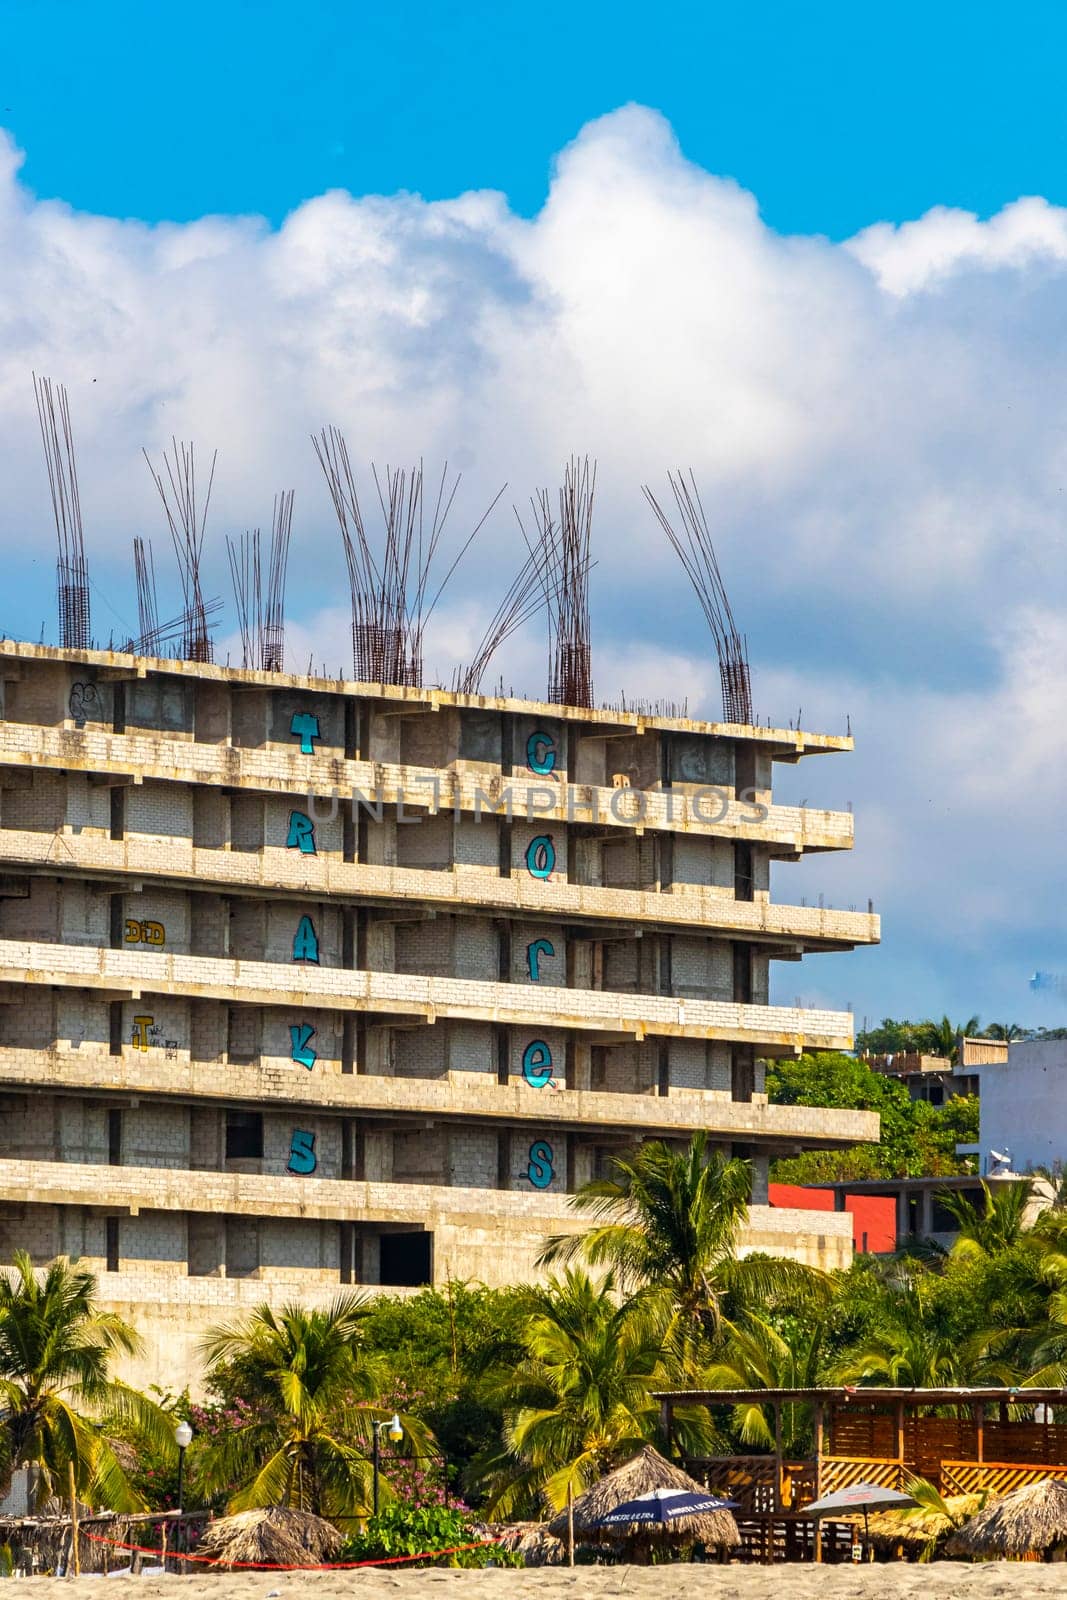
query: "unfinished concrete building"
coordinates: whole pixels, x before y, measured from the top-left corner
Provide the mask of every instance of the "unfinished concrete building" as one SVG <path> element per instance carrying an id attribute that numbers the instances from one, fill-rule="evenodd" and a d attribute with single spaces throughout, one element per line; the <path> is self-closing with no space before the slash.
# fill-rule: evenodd
<path id="1" fill-rule="evenodd" d="M 851 748 L 847 738 L 324 679 L 6 641 L 0 645 L 0 1253 L 25 1245 L 39 1263 L 66 1253 L 98 1271 L 105 1302 L 132 1318 L 148 1342 L 137 1377 L 176 1384 L 195 1377 L 194 1341 L 212 1324 L 268 1298 L 322 1303 L 347 1284 L 404 1288 L 456 1278 L 499 1284 L 530 1278 L 543 1236 L 576 1225 L 567 1198 L 620 1150 L 654 1136 L 685 1142 L 695 1128 L 753 1162 L 754 1190 L 747 1244 L 834 1267 L 852 1255 L 849 1217 L 766 1206 L 767 1161 L 772 1155 L 878 1138 L 876 1116 L 766 1103 L 764 1058 L 852 1045 L 849 1014 L 769 1005 L 768 962 L 878 939 L 874 915 L 770 903 L 769 861 L 851 846 L 852 815 L 774 805 L 772 763 Z"/>

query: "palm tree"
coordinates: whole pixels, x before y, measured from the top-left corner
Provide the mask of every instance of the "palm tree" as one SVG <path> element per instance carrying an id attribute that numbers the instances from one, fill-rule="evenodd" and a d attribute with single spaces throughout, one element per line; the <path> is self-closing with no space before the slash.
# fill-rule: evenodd
<path id="1" fill-rule="evenodd" d="M 309 1310 L 291 1304 L 277 1312 L 262 1304 L 243 1323 L 217 1328 L 202 1344 L 210 1381 L 224 1381 L 250 1403 L 246 1421 L 208 1446 L 201 1468 L 209 1490 L 237 1487 L 229 1502 L 230 1512 L 275 1505 L 299 1508 L 326 1516 L 369 1511 L 372 1491 L 371 1449 L 374 1423 L 390 1413 L 369 1403 L 381 1392 L 382 1368 L 360 1346 L 361 1325 L 367 1313 L 367 1300 L 356 1294 L 340 1295 L 329 1308 Z M 429 1437 L 420 1423 L 405 1418 L 405 1437 L 422 1452 Z"/>
<path id="2" fill-rule="evenodd" d="M 14 1468 L 27 1463 L 36 1469 L 36 1498 L 41 1505 L 57 1491 L 66 1493 L 71 1466 L 78 1495 L 90 1503 L 124 1511 L 146 1510 L 145 1503 L 130 1485 L 107 1436 L 108 1423 L 120 1420 L 140 1432 L 165 1456 L 176 1449 L 168 1419 L 158 1407 L 126 1385 L 109 1377 L 109 1362 L 116 1353 L 131 1355 L 140 1349 L 139 1337 L 120 1317 L 97 1309 L 95 1275 L 62 1259 L 54 1260 L 39 1278 L 27 1251 L 15 1251 L 12 1269 L 0 1273 L 0 1492 L 7 1493 Z"/>
<path id="3" fill-rule="evenodd" d="M 950 1325 L 938 1295 L 939 1278 L 914 1261 L 902 1259 L 894 1263 L 883 1284 L 880 1304 L 876 1306 L 869 1329 L 856 1345 L 844 1351 L 832 1372 L 835 1382 L 873 1382 L 903 1387 L 926 1388 L 1016 1382 L 1015 1373 L 996 1356 L 1014 1335 L 1014 1330 L 979 1328 L 963 1339 Z"/>
<path id="4" fill-rule="evenodd" d="M 984 1180 L 981 1184 L 982 1202 L 977 1209 L 966 1195 L 948 1190 L 938 1193 L 938 1201 L 957 1223 L 958 1231 L 950 1253 L 956 1256 L 967 1256 L 989 1259 L 1013 1247 L 1027 1230 L 1025 1214 L 1033 1196 L 1034 1184 L 1029 1178 L 999 1185 L 994 1192 Z"/>
<path id="5" fill-rule="evenodd" d="M 585 1258 L 593 1266 L 610 1266 L 624 1292 L 642 1290 L 664 1310 L 665 1337 L 674 1339 L 694 1359 L 714 1336 L 724 1315 L 782 1300 L 826 1299 L 829 1288 L 827 1276 L 799 1263 L 761 1255 L 739 1256 L 737 1240 L 748 1215 L 751 1163 L 708 1150 L 705 1131 L 696 1132 L 685 1152 L 678 1152 L 659 1140 L 647 1142 L 631 1155 L 615 1157 L 610 1176 L 589 1182 L 570 1199 L 573 1209 L 593 1215 L 593 1225 L 584 1233 L 549 1238 L 540 1256 L 541 1264 Z"/>
<path id="6" fill-rule="evenodd" d="M 1023 1037 L 1025 1030 L 1023 1026 L 1018 1024 L 992 1023 L 985 1030 L 984 1037 L 1005 1042 L 1011 1042 Z"/>
<path id="7" fill-rule="evenodd" d="M 963 1023 L 953 1024 L 946 1014 L 939 1021 L 929 1020 L 923 1025 L 933 1053 L 944 1058 L 954 1064 L 958 1059 L 960 1038 L 978 1035 L 980 1028 L 980 1017 L 973 1016 Z"/>
<path id="8" fill-rule="evenodd" d="M 566 1502 L 568 1487 L 577 1495 L 605 1471 L 627 1459 L 656 1437 L 659 1409 L 652 1392 L 671 1383 L 675 1373 L 665 1361 L 659 1327 L 641 1299 L 619 1298 L 611 1272 L 595 1284 L 583 1270 L 571 1269 L 528 1295 L 529 1313 L 523 1337 L 527 1354 L 513 1375 L 498 1385 L 492 1397 L 504 1408 L 506 1450 L 479 1463 L 478 1474 L 487 1488 L 489 1515 L 508 1518 L 524 1511 L 534 1513 L 543 1499 L 555 1510 Z M 676 1414 L 676 1426 L 688 1449 L 698 1448 L 708 1435 L 707 1419 L 687 1414 Z"/>
<path id="9" fill-rule="evenodd" d="M 823 1381 L 825 1364 L 824 1349 L 826 1326 L 820 1318 L 792 1318 L 779 1330 L 765 1318 L 749 1311 L 734 1324 L 723 1324 L 718 1357 L 704 1370 L 703 1383 L 708 1389 L 812 1389 Z M 732 1414 L 733 1429 L 742 1444 L 774 1449 L 775 1433 L 768 1407 L 752 1402 L 734 1406 Z M 811 1407 L 789 1402 L 781 1407 L 782 1441 L 785 1455 L 807 1453 L 810 1443 Z"/>

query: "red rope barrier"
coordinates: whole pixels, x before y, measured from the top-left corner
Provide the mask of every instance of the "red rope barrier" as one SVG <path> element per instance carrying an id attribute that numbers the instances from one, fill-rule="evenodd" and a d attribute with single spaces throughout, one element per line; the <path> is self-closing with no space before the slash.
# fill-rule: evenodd
<path id="1" fill-rule="evenodd" d="M 483 1540 L 444 1549 L 416 1554 L 373 1559 L 354 1562 L 309 1564 L 297 1567 L 279 1563 L 235 1562 L 226 1564 L 227 1569 L 244 1569 L 282 1571 L 348 1570 L 371 1566 L 400 1564 L 436 1558 L 479 1548 L 498 1545 L 501 1538 Z M 161 1557 L 165 1554 L 160 1548 L 144 1546 L 114 1539 L 82 1529 L 82 1536 L 91 1541 L 109 1545 L 114 1548 Z M 167 1550 L 166 1555 L 178 1560 L 217 1566 L 219 1561 L 214 1557 Z"/>

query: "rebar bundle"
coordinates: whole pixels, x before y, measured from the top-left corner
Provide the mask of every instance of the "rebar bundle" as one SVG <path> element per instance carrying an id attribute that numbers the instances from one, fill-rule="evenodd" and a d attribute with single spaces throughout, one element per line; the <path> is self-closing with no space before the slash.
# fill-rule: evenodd
<path id="1" fill-rule="evenodd" d="M 503 486 L 461 547 L 430 599 L 430 573 L 460 481 L 459 474 L 449 483 L 447 462 L 442 472 L 429 529 L 425 527 L 423 466 L 399 471 L 386 466 L 382 475 L 372 465 L 372 474 L 384 525 L 382 545 L 376 552 L 363 514 L 344 436 L 332 426 L 311 440 L 329 488 L 344 545 L 351 595 L 354 676 L 359 681 L 405 686 L 421 686 L 423 674 L 423 642 L 426 625 L 451 576 L 503 493 Z"/>
<path id="2" fill-rule="evenodd" d="M 136 654 L 158 654 L 157 648 L 159 629 L 154 559 L 151 543 L 146 544 L 142 537 L 135 536 L 133 543 L 139 631 Z"/>
<path id="3" fill-rule="evenodd" d="M 49 378 L 38 379 L 35 372 L 32 376 L 58 541 L 57 584 L 60 642 L 62 648 L 87 649 L 91 645 L 89 585 L 74 446 L 67 391 L 61 383 L 54 388 Z"/>
<path id="4" fill-rule="evenodd" d="M 212 660 L 212 644 L 207 623 L 207 612 L 201 586 L 200 569 L 207 513 L 210 502 L 217 452 L 213 456 L 202 508 L 198 512 L 194 445 L 172 439 L 172 456 L 164 452 L 163 460 L 170 491 L 169 495 L 162 474 L 154 469 L 146 451 L 145 459 L 160 496 L 175 550 L 184 598 L 183 616 L 186 620 L 181 646 L 182 659 L 204 662 Z"/>
<path id="5" fill-rule="evenodd" d="M 572 458 L 564 473 L 564 482 L 559 492 L 559 521 L 553 517 L 550 493 L 544 489 L 531 501 L 537 536 L 533 541 L 527 537 L 520 518 L 520 528 L 539 569 L 548 620 L 549 644 L 549 703 L 593 707 L 590 630 L 589 589 L 591 526 L 597 464 L 586 459 Z"/>
<path id="6" fill-rule="evenodd" d="M 531 549 L 500 603 L 485 631 L 469 664 L 454 673 L 454 689 L 459 693 L 476 694 L 480 692 L 482 679 L 492 657 L 505 640 L 528 620 L 548 605 L 549 595 L 545 586 L 541 554 L 537 549 Z"/>
<path id="7" fill-rule="evenodd" d="M 648 485 L 643 485 L 643 493 L 676 552 L 697 595 L 715 642 L 719 665 L 724 721 L 752 726 L 753 718 L 750 672 L 746 638 L 737 630 L 693 471 L 687 477 L 680 471 L 668 474 L 683 532 L 677 532 Z"/>
<path id="8" fill-rule="evenodd" d="M 275 498 L 271 539 L 265 584 L 262 577 L 261 533 L 259 528 L 243 533 L 238 541 L 226 540 L 241 635 L 244 667 L 276 672 L 284 670 L 284 596 L 294 497 L 293 491 L 284 491 Z"/>

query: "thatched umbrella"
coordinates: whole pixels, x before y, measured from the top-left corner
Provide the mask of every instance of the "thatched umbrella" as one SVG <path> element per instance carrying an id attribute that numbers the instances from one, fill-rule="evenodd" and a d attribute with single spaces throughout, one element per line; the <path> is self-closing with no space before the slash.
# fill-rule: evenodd
<path id="1" fill-rule="evenodd" d="M 1039 1551 L 1048 1558 L 1067 1551 L 1067 1483 L 1050 1477 L 1011 1491 L 976 1513 L 946 1546 L 946 1554 L 972 1557 L 1019 1556 Z"/>
<path id="2" fill-rule="evenodd" d="M 337 1555 L 343 1542 L 342 1536 L 330 1522 L 309 1512 L 281 1506 L 247 1511 L 217 1520 L 208 1526 L 198 1546 L 198 1552 L 213 1557 L 219 1566 L 231 1567 L 252 1563 L 275 1566 L 306 1567 L 329 1561 Z"/>
<path id="3" fill-rule="evenodd" d="M 919 1556 L 959 1526 L 963 1519 L 974 1515 L 983 1501 L 981 1494 L 947 1496 L 945 1501 L 949 1514 L 925 1509 L 875 1512 L 868 1516 L 869 1543 L 876 1549 L 892 1552 L 901 1547 L 910 1556 Z M 859 1528 L 863 1525 L 862 1516 L 850 1515 L 839 1519 Z"/>
<path id="4" fill-rule="evenodd" d="M 601 1519 L 620 1505 L 657 1489 L 679 1489 L 703 1496 L 707 1494 L 702 1486 L 668 1461 L 651 1446 L 645 1446 L 633 1459 L 601 1479 L 575 1501 L 572 1507 L 575 1533 L 584 1542 L 605 1542 L 623 1539 L 632 1547 L 640 1541 L 647 1547 L 650 1537 L 666 1538 L 688 1544 L 700 1543 L 724 1552 L 740 1545 L 740 1535 L 730 1511 L 722 1510 L 681 1517 L 661 1526 L 636 1523 L 610 1527 L 601 1527 Z M 548 1532 L 559 1539 L 567 1539 L 568 1514 L 565 1509 L 548 1522 Z"/>
<path id="5" fill-rule="evenodd" d="M 550 1533 L 546 1524 L 534 1522 L 520 1522 L 511 1524 L 493 1525 L 486 1530 L 489 1535 L 497 1538 L 500 1548 L 505 1551 L 522 1555 L 526 1566 L 561 1565 L 567 1556 L 564 1543 Z"/>

